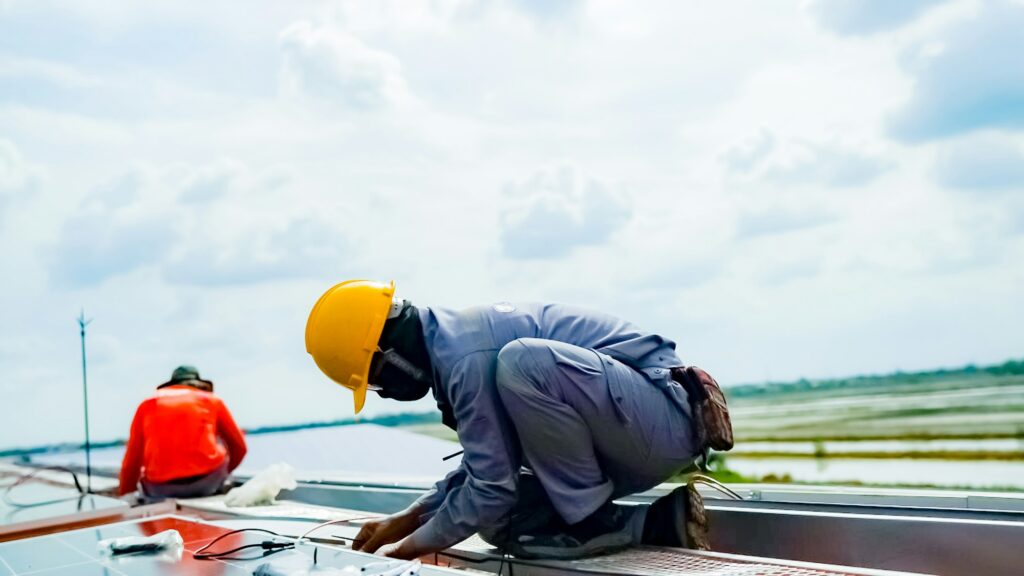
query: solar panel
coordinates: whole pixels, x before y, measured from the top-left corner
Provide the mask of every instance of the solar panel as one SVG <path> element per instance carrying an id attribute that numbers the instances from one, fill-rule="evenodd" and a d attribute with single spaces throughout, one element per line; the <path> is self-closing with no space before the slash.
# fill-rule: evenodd
<path id="1" fill-rule="evenodd" d="M 65 523 L 118 515 L 129 508 L 128 504 L 120 500 L 90 494 L 82 495 L 75 488 L 57 486 L 31 481 L 13 487 L 7 495 L 10 503 L 0 499 L 0 540 L 9 538 L 16 534 Z M 6 491 L 9 486 L 3 486 L 0 490 Z"/>
<path id="2" fill-rule="evenodd" d="M 299 480 L 315 480 L 339 477 L 354 477 L 366 480 L 374 478 L 417 477 L 431 481 L 441 478 L 459 465 L 461 459 L 441 460 L 461 448 L 458 444 L 401 429 L 368 424 L 313 428 L 247 435 L 248 453 L 236 473 L 244 476 L 254 474 L 277 462 L 285 461 L 295 468 Z M 92 450 L 92 469 L 116 477 L 124 452 L 124 446 Z M 33 455 L 30 460 L 36 465 L 61 465 L 83 469 L 85 464 L 84 452 L 76 452 Z"/>
<path id="3" fill-rule="evenodd" d="M 193 555 L 195 551 L 230 530 L 210 523 L 172 515 L 81 529 L 9 542 L 0 543 L 0 576 L 20 576 L 29 574 L 45 576 L 66 575 L 103 575 L 107 576 L 146 575 L 176 576 L 181 575 L 207 575 L 238 576 L 250 574 L 261 563 L 291 555 L 311 556 L 314 546 L 307 544 L 264 558 L 258 550 L 251 560 L 196 560 Z M 169 529 L 176 529 L 184 540 L 184 552 L 179 556 L 163 553 L 139 553 L 108 557 L 97 552 L 97 543 L 103 539 L 130 536 L 150 536 Z M 317 546 L 319 566 L 339 568 L 364 565 L 370 562 L 381 562 L 381 558 L 336 547 Z M 229 536 L 217 543 L 216 549 L 225 550 L 273 538 L 265 534 L 242 533 Z M 440 576 L 456 572 L 434 567 L 423 567 L 419 573 L 425 576 Z M 259 521 L 249 525 L 259 527 Z"/>

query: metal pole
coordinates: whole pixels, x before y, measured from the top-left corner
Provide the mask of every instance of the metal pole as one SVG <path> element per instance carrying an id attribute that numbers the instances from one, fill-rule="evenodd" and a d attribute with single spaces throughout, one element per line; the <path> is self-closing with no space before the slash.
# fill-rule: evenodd
<path id="1" fill-rule="evenodd" d="M 83 308 L 80 314 L 78 321 L 80 327 L 81 347 L 82 373 L 84 408 L 85 442 L 86 469 L 87 483 L 86 493 L 91 493 L 91 449 L 89 425 L 89 416 L 86 355 L 86 327 L 92 320 L 85 320 Z"/>

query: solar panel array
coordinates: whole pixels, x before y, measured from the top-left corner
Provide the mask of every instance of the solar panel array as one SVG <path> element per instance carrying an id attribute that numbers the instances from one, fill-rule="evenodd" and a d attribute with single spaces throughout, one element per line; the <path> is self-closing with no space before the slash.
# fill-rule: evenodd
<path id="1" fill-rule="evenodd" d="M 316 546 L 302 543 L 295 548 L 265 558 L 260 550 L 240 552 L 244 559 L 198 560 L 193 556 L 196 551 L 219 536 L 231 531 L 227 528 L 198 520 L 170 515 L 135 521 L 123 522 L 0 543 L 0 576 L 64 576 L 68 575 L 99 576 L 150 576 L 206 575 L 235 576 L 250 575 L 260 564 L 272 560 L 283 560 L 296 555 L 312 556 L 314 548 L 318 550 L 318 566 L 335 568 L 358 567 L 371 562 L 382 562 L 382 558 L 354 552 L 337 546 Z M 180 533 L 184 542 L 184 550 L 179 553 L 137 553 L 107 558 L 97 550 L 97 543 L 103 539 L 133 536 L 149 536 L 174 528 Z M 290 542 L 290 538 L 276 538 L 263 533 L 242 533 L 228 536 L 217 543 L 213 550 L 226 550 L 267 540 Z M 442 568 L 425 566 L 419 570 L 422 576 L 442 576 L 456 573 Z M 259 526 L 258 519 L 247 522 L 250 526 Z"/>

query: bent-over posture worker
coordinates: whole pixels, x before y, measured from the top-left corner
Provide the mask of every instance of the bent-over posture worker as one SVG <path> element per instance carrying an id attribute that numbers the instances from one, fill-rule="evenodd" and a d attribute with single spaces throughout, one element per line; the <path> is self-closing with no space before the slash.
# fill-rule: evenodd
<path id="1" fill-rule="evenodd" d="M 621 548 L 638 543 L 687 547 L 686 510 L 692 505 L 690 492 L 680 488 L 649 507 L 614 505 L 613 499 L 652 488 L 692 464 L 698 452 L 685 390 L 670 378 L 670 368 L 682 366 L 673 342 L 608 315 L 557 304 L 498 304 L 457 311 L 415 306 L 394 296 L 394 285 L 356 279 L 332 287 L 315 304 L 306 327 L 306 348 L 325 375 L 353 391 L 357 414 L 369 389 L 386 398 L 412 402 L 432 391 L 445 424 L 456 430 L 464 450 L 461 465 L 404 511 L 364 525 L 354 543 L 355 548 L 405 559 L 443 550 L 478 532 L 489 542 L 520 557 L 574 558 Z"/>
<path id="2" fill-rule="evenodd" d="M 231 472 L 240 464 L 247 451 L 244 436 L 223 401 L 213 394 L 213 382 L 200 378 L 198 371 L 192 366 L 180 366 L 174 370 L 170 380 L 158 386 L 156 394 L 140 403 L 133 420 L 120 475 L 119 493 L 123 495 L 135 491 L 137 483 L 146 499 L 208 496 L 218 492 Z"/>

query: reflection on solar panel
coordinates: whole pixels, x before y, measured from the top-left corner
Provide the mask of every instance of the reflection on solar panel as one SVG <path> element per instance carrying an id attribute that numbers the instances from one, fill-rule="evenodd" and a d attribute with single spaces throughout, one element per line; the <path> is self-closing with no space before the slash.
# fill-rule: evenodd
<path id="1" fill-rule="evenodd" d="M 315 428 L 260 434 L 246 435 L 249 451 L 237 473 L 250 476 L 270 465 L 284 460 L 296 469 L 301 479 L 318 479 L 337 476 L 365 479 L 408 478 L 412 476 L 433 480 L 440 478 L 459 465 L 460 460 L 456 458 L 446 461 L 441 460 L 459 449 L 459 444 L 398 429 L 369 424 Z M 125 450 L 122 446 L 91 451 L 92 468 L 116 477 Z M 85 462 L 83 451 L 70 453 L 37 455 L 31 457 L 32 463 L 44 465 L 66 465 L 84 468 Z"/>
<path id="2" fill-rule="evenodd" d="M 82 495 L 75 488 L 55 486 L 37 482 L 27 482 L 13 488 L 9 495 L 12 502 L 21 506 L 12 505 L 0 499 L 0 540 L 11 537 L 15 534 L 61 524 L 71 521 L 82 521 L 118 515 L 129 508 L 128 504 L 120 500 L 88 494 Z M 31 505 L 37 503 L 45 503 L 40 505 Z"/>
<path id="3" fill-rule="evenodd" d="M 99 511 L 119 509 L 127 509 L 129 505 L 119 500 L 93 495 L 80 495 L 74 494 L 65 500 L 41 506 L 13 508 L 0 503 L 0 525 L 4 526 L 53 518 Z M 39 495 L 37 491 L 33 489 L 23 490 L 30 495 Z M 19 493 L 23 498 L 26 494 Z"/>
<path id="4" fill-rule="evenodd" d="M 155 554 L 137 554 L 111 558 L 102 556 L 97 550 L 97 543 L 102 539 L 130 536 L 149 536 L 167 529 L 178 529 L 186 543 L 186 550 L 193 550 L 226 530 L 199 523 L 173 518 L 160 518 L 136 523 L 121 523 L 10 542 L 0 544 L 0 565 L 6 566 L 13 575 L 29 574 L 41 571 L 48 576 L 52 574 L 106 574 L 111 575 L 134 574 L 246 574 L 251 572 L 219 562 L 196 561 L 186 552 L 180 560 Z"/>
<path id="5" fill-rule="evenodd" d="M 140 521 L 119 523 L 8 542 L 0 544 L 0 576 L 19 576 L 27 574 L 55 575 L 101 575 L 112 576 L 135 575 L 209 575 L 238 576 L 252 574 L 255 568 L 268 560 L 258 551 L 248 559 L 198 560 L 193 557 L 194 552 L 217 537 L 230 532 L 227 528 L 178 516 L 164 516 Z M 169 529 L 177 529 L 184 541 L 184 552 L 180 556 L 156 553 L 140 553 L 111 557 L 102 556 L 97 550 L 97 543 L 103 539 L 130 536 L 150 536 Z M 358 567 L 371 562 L 379 562 L 382 558 L 338 548 L 303 544 L 294 549 L 276 554 L 270 558 L 279 558 L 299 554 L 311 556 L 314 548 L 318 548 L 318 566 L 335 568 Z M 228 536 L 217 543 L 218 550 L 228 550 L 246 544 L 258 543 L 264 540 L 289 541 L 264 534 L 241 533 Z M 419 571 L 425 576 L 440 576 L 456 572 L 440 568 L 425 567 Z"/>

